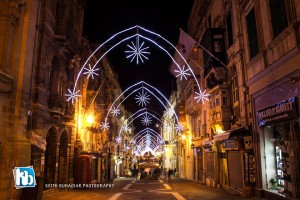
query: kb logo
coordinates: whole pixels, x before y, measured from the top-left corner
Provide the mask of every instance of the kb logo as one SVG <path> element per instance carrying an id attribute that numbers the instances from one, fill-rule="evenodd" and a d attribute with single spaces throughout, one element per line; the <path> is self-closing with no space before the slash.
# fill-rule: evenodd
<path id="1" fill-rule="evenodd" d="M 15 167 L 15 169 L 13 171 L 14 176 L 15 186 L 18 190 L 20 188 L 31 187 L 35 187 L 36 183 L 35 177 L 35 173 L 32 166 L 28 166 L 30 167 Z"/>

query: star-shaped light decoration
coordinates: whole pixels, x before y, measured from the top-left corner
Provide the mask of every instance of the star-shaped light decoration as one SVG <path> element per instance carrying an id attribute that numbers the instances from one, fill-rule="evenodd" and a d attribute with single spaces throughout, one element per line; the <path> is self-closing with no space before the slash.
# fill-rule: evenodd
<path id="1" fill-rule="evenodd" d="M 102 122 L 100 126 L 102 128 L 100 129 L 107 130 L 108 130 L 110 126 L 109 127 L 109 123 L 105 122 Z"/>
<path id="2" fill-rule="evenodd" d="M 183 130 L 183 126 L 180 124 L 175 124 L 175 130 L 178 132 L 182 132 Z"/>
<path id="3" fill-rule="evenodd" d="M 206 100 L 209 101 L 208 96 L 211 94 L 205 94 L 206 90 L 204 90 L 203 94 L 200 90 L 200 93 L 196 92 L 195 93 L 197 96 L 194 97 L 195 101 L 196 99 L 198 104 L 200 100 L 201 101 L 202 101 L 203 104 L 205 99 Z"/>
<path id="4" fill-rule="evenodd" d="M 145 93 L 143 89 L 141 94 L 140 91 L 136 96 L 136 103 L 138 103 L 138 105 L 145 106 L 149 103 L 150 97 L 149 99 L 150 95 L 148 95 L 146 91 Z"/>
<path id="5" fill-rule="evenodd" d="M 117 143 L 121 143 L 122 139 L 119 135 L 118 137 L 115 138 L 117 139 L 115 139 Z"/>
<path id="6" fill-rule="evenodd" d="M 136 60 L 136 64 L 139 64 L 139 61 L 140 59 L 142 63 L 144 63 L 144 59 L 148 60 L 147 54 L 150 54 L 150 52 L 146 51 L 149 47 L 150 46 L 144 47 L 144 42 L 140 45 L 139 37 L 137 34 L 136 39 L 136 44 L 134 44 L 131 40 L 131 45 L 126 45 L 131 49 L 127 51 L 124 52 L 130 54 L 125 58 L 131 58 L 131 63 L 135 58 Z"/>
<path id="7" fill-rule="evenodd" d="M 89 65 L 89 68 L 84 68 L 86 71 L 82 74 L 88 74 L 87 78 L 89 78 L 91 75 L 92 79 L 94 79 L 94 75 L 98 76 L 100 75 L 95 72 L 101 69 L 99 68 L 94 68 L 97 66 L 91 67 L 90 63 Z"/>
<path id="8" fill-rule="evenodd" d="M 68 90 L 69 94 L 65 94 L 65 96 L 70 97 L 66 100 L 69 101 L 71 100 L 73 104 L 75 99 L 77 101 L 78 101 L 77 97 L 81 97 L 81 95 L 77 94 L 81 91 L 79 90 L 75 92 L 72 92 L 69 88 Z"/>
<path id="9" fill-rule="evenodd" d="M 127 124 L 123 125 L 122 129 L 126 132 L 130 131 L 129 130 L 129 128 Z"/>
<path id="10" fill-rule="evenodd" d="M 111 110 L 111 113 L 114 115 L 112 116 L 116 116 L 120 114 L 120 109 L 113 107 Z"/>
<path id="11" fill-rule="evenodd" d="M 146 112 L 145 115 L 142 116 L 142 120 L 141 121 L 144 126 L 147 126 L 151 124 L 152 120 L 153 119 L 149 116 L 148 115 Z"/>
<path id="12" fill-rule="evenodd" d="M 180 68 L 179 70 L 175 70 L 173 71 L 179 73 L 175 76 L 178 77 L 180 76 L 180 79 L 181 81 L 184 76 L 185 80 L 187 80 L 187 78 L 186 76 L 188 76 L 192 75 L 188 73 L 189 69 L 187 69 L 189 68 L 185 69 L 185 64 L 182 69 Z"/>

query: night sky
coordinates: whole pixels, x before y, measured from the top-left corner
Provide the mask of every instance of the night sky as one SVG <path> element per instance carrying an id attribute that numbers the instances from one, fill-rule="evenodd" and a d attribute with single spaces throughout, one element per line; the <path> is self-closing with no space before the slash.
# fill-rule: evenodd
<path id="1" fill-rule="evenodd" d="M 85 12 L 85 19 L 83 35 L 92 43 L 96 43 L 101 44 L 114 34 L 127 28 L 138 25 L 154 32 L 165 38 L 175 46 L 178 40 L 179 32 L 180 28 L 186 31 L 188 19 L 192 8 L 193 0 L 154 0 L 150 1 L 134 0 L 123 1 L 103 0 L 87 0 L 87 6 Z M 174 76 L 168 71 L 171 64 L 171 59 L 156 46 L 150 43 L 145 44 L 150 47 L 149 60 L 146 60 L 144 64 L 137 65 L 126 58 L 125 50 L 129 50 L 127 46 L 128 43 L 118 46 L 112 51 L 108 55 L 114 69 L 118 74 L 119 79 L 122 89 L 124 90 L 135 83 L 142 80 L 152 85 L 158 89 L 168 98 L 169 98 L 172 89 L 176 89 L 176 82 Z M 125 106 L 133 112 L 142 107 L 137 107 L 133 98 L 125 102 Z M 154 99 L 152 96 L 150 108 L 160 113 L 163 111 L 163 107 L 159 106 L 155 103 L 153 104 Z M 173 56 L 174 50 L 167 48 L 168 52 Z M 109 49 L 109 46 L 104 47 Z"/>

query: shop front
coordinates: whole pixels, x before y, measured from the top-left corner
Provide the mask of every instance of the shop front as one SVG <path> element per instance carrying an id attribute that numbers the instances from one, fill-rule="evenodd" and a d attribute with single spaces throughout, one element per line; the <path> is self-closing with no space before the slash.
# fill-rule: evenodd
<path id="1" fill-rule="evenodd" d="M 300 153 L 299 114 L 299 83 L 295 84 L 291 82 L 289 76 L 292 76 L 292 74 L 279 80 L 280 84 L 276 84 L 276 87 L 269 88 L 261 91 L 253 95 L 254 105 L 254 112 L 256 115 L 256 135 L 257 141 L 256 152 L 258 161 L 258 165 L 257 165 L 259 172 L 256 194 L 258 196 L 263 196 L 268 198 L 296 199 L 300 198 L 300 176 L 299 178 L 300 173 L 299 169 L 300 165 Z"/>
<path id="2" fill-rule="evenodd" d="M 255 179 L 252 178 L 250 182 L 250 174 L 255 177 L 255 172 L 254 168 L 255 162 L 253 150 L 252 145 L 252 140 L 251 129 L 248 127 L 238 127 L 240 128 L 233 129 L 221 134 L 214 136 L 214 141 L 217 145 L 218 151 L 218 157 L 220 173 L 220 185 L 224 188 L 241 195 L 246 196 L 252 196 L 252 190 Z"/>

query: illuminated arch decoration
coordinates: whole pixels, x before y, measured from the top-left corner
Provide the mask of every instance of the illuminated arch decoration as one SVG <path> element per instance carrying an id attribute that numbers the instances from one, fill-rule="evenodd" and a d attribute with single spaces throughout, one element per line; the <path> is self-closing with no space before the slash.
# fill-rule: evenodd
<path id="1" fill-rule="evenodd" d="M 174 109 L 169 101 L 158 89 L 151 85 L 143 81 L 139 81 L 141 82 L 136 83 L 129 87 L 120 94 L 114 101 L 110 107 L 105 118 L 105 121 L 101 123 L 101 129 L 106 130 L 110 129 L 109 128 L 108 117 L 110 113 L 114 113 L 113 110 L 118 110 L 122 103 L 127 99 L 134 94 L 139 92 L 139 90 L 144 90 L 157 99 L 158 102 L 163 106 L 165 110 L 174 114 L 175 120 L 176 122 L 175 127 L 178 132 L 180 132 L 183 130 L 183 126 L 179 123 L 178 117 Z M 140 113 L 136 115 L 138 116 L 134 116 L 134 119 L 143 115 L 143 114 Z M 124 127 L 124 131 L 125 130 L 132 121 L 131 121 L 127 123 L 127 127 Z M 121 97 L 125 97 L 120 101 L 119 101 Z M 150 116 L 154 117 L 154 114 Z M 168 105 L 166 107 L 165 103 L 166 104 Z M 120 135 L 119 133 L 119 137 L 121 137 Z M 140 111 L 143 110 L 142 108 Z M 162 98 L 163 100 L 160 99 Z"/>
<path id="2" fill-rule="evenodd" d="M 161 145 L 165 145 L 165 141 L 164 140 L 159 133 L 154 130 L 150 128 L 145 128 L 139 132 L 133 137 L 129 143 L 131 144 L 135 144 L 136 149 L 135 150 L 136 154 L 142 155 L 149 151 L 153 154 L 159 150 L 161 146 Z"/>
<path id="3" fill-rule="evenodd" d="M 96 72 L 100 69 L 97 66 L 98 64 L 103 58 L 107 54 L 116 47 L 124 42 L 128 41 L 135 38 L 136 40 L 136 44 L 132 43 L 132 46 L 128 45 L 128 47 L 132 50 L 125 52 L 130 54 L 126 58 L 133 58 L 132 60 L 136 59 L 136 63 L 138 64 L 139 58 L 143 63 L 143 59 L 149 59 L 145 56 L 151 52 L 145 51 L 149 48 L 144 46 L 144 41 L 140 46 L 140 38 L 153 44 L 166 53 L 175 64 L 177 68 L 174 72 L 178 73 L 177 77 L 183 78 L 187 79 L 187 76 L 193 76 L 200 92 L 195 92 L 195 96 L 194 98 L 198 102 L 202 101 L 204 104 L 204 100 L 208 100 L 209 94 L 205 94 L 206 90 L 202 91 L 200 87 L 199 83 L 196 77 L 188 63 L 185 59 L 173 44 L 160 35 L 156 33 L 137 25 L 132 27 L 125 29 L 115 34 L 108 39 L 100 45 L 96 49 L 87 59 L 83 65 L 77 76 L 73 89 L 68 89 L 68 94 L 65 94 L 67 101 L 72 101 L 72 103 L 80 97 L 81 97 L 79 88 L 77 90 L 77 86 L 80 76 L 83 74 L 87 75 L 88 80 L 90 77 L 99 76 Z M 91 59 L 104 45 L 108 45 L 112 41 L 117 38 L 118 40 L 116 43 L 110 44 L 111 47 L 105 51 L 103 53 L 93 66 L 89 63 Z M 184 66 L 179 66 L 179 64 L 175 61 L 173 57 L 163 46 L 167 46 L 168 45 L 176 51 L 180 57 L 184 62 Z M 164 44 L 162 45 L 158 44 L 158 39 Z M 107 128 L 109 124 L 101 124 Z M 125 34 L 132 34 L 129 36 L 122 36 Z"/>
<path id="4" fill-rule="evenodd" d="M 129 46 L 129 51 L 124 52 L 130 54 L 126 57 L 132 60 L 130 61 L 136 60 L 136 64 L 139 64 L 139 59 L 143 64 L 144 60 L 148 60 L 147 55 L 151 53 L 148 51 L 149 47 L 144 45 L 144 41 L 150 42 L 167 54 L 177 67 L 174 71 L 181 80 L 184 78 L 187 79 L 187 76 L 193 76 L 198 87 L 198 92 L 195 92 L 195 97 L 194 98 L 198 103 L 208 99 L 209 94 L 205 94 L 206 90 L 202 91 L 199 83 L 193 71 L 183 56 L 173 44 L 160 35 L 156 33 L 137 25 L 126 29 L 125 29 L 115 34 L 100 45 L 96 49 L 87 59 L 80 70 L 74 84 L 73 89 L 69 88 L 67 94 L 65 94 L 67 101 L 72 101 L 72 103 L 80 97 L 81 97 L 80 91 L 78 88 L 78 83 L 81 75 L 86 75 L 88 79 L 100 75 L 96 72 L 99 70 L 98 64 L 109 52 L 119 45 L 136 38 L 136 44 L 132 42 Z M 141 89 L 142 91 L 136 98 L 137 102 L 142 106 L 146 106 L 150 99 L 150 95 L 154 95 L 159 102 L 168 110 L 168 109 L 158 97 L 153 93 L 158 92 L 163 97 L 172 109 L 173 109 L 170 103 L 156 88 L 142 81 L 130 87 L 130 89 L 139 86 L 139 88 L 135 88 L 128 96 Z M 120 97 L 120 95 L 113 103 L 106 116 L 105 121 L 101 123 L 101 128 L 105 130 L 109 129 L 109 124 L 107 120 L 109 114 L 111 113 L 115 116 L 120 115 L 119 105 L 126 100 L 124 100 L 118 105 L 114 105 Z M 170 47 L 175 50 L 183 61 L 185 65 L 180 66 L 168 51 Z M 101 55 L 92 66 L 90 61 L 100 49 L 102 54 Z M 175 124 L 176 130 L 180 131 L 183 127 L 178 122 L 178 117 L 173 110 L 177 124 Z M 107 49 L 101 49 L 105 45 L 111 47 Z M 121 95 L 128 91 L 128 87 Z M 122 141 L 120 136 L 117 140 Z M 144 40 L 141 44 L 139 40 Z M 117 38 L 117 42 L 113 41 Z M 143 93 L 145 89 L 147 93 Z M 160 41 L 163 44 L 159 44 Z"/>
<path id="5" fill-rule="evenodd" d="M 133 121 L 139 118 L 142 118 L 142 120 L 144 119 L 143 116 L 147 116 L 151 117 L 151 121 L 153 117 L 153 119 L 155 119 L 161 123 L 163 123 L 160 118 L 157 117 L 155 112 L 150 109 L 144 108 L 142 108 L 134 113 L 125 120 L 124 123 L 119 131 L 119 133 L 117 137 L 116 138 L 116 142 L 120 143 L 122 140 L 122 135 L 121 137 L 122 131 L 128 132 L 129 131 L 129 127 L 132 122 L 133 124 Z M 143 121 L 142 122 L 143 124 Z"/>
<path id="6" fill-rule="evenodd" d="M 151 117 L 151 119 L 153 118 L 162 123 L 161 119 L 160 119 L 155 115 L 156 113 L 150 109 L 144 108 L 141 109 L 137 111 L 126 119 L 119 132 L 119 137 L 120 135 L 122 130 L 126 132 L 130 131 L 129 130 L 129 125 L 135 120 L 146 115 Z"/>

